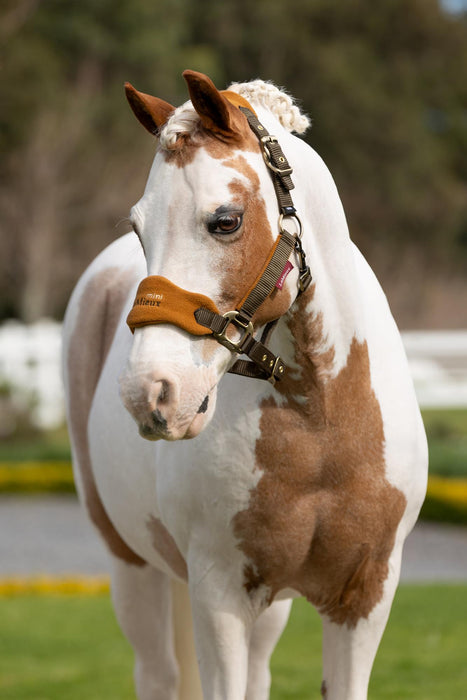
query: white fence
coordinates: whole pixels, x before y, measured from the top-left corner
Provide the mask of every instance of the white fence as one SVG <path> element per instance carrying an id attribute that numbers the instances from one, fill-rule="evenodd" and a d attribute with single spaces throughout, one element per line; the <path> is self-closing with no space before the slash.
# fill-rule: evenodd
<path id="1" fill-rule="evenodd" d="M 64 418 L 64 408 L 60 364 L 60 324 L 52 321 L 43 321 L 28 327 L 15 322 L 7 323 L 0 328 L 0 400 L 10 394 L 9 399 L 19 411 L 30 410 L 33 423 L 40 427 L 48 428 L 60 425 Z M 467 331 L 446 332 L 405 332 L 403 337 L 419 401 L 422 407 L 467 407 Z M 0 428 L 0 434 L 7 434 L 9 426 L 4 423 Z M 4 410 L 1 415 L 3 421 L 10 420 Z"/>
<path id="2" fill-rule="evenodd" d="M 29 326 L 14 322 L 9 322 L 0 327 L 0 377 L 1 397 L 4 402 L 8 401 L 10 410 L 1 411 L 2 421 L 11 421 L 11 425 L 0 425 L 0 434 L 7 434 L 15 428 L 15 416 L 29 412 L 32 423 L 41 428 L 51 428 L 61 425 L 64 420 L 64 403 L 61 370 L 61 324 L 51 321 L 45 320 Z"/>
<path id="3" fill-rule="evenodd" d="M 437 331 L 425 332 L 403 332 L 403 340 L 409 361 L 418 399 L 422 407 L 467 407 L 467 331 Z"/>

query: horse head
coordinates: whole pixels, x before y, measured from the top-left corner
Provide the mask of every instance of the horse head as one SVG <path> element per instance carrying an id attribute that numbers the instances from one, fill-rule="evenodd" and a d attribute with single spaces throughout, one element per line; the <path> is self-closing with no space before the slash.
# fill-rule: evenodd
<path id="1" fill-rule="evenodd" d="M 291 264 L 298 235 L 282 228 L 278 237 L 278 197 L 271 174 L 264 162 L 265 146 L 247 119 L 256 113 L 244 97 L 234 91 L 219 92 L 208 77 L 192 71 L 184 71 L 191 101 L 176 109 L 162 100 L 139 92 L 127 83 L 126 94 L 133 112 L 146 129 L 159 137 L 158 147 L 143 197 L 131 210 L 132 225 L 141 242 L 146 260 L 148 276 L 140 285 L 128 323 L 134 332 L 134 340 L 126 368 L 121 378 L 121 394 L 124 404 L 139 425 L 141 435 L 147 438 L 175 440 L 195 437 L 205 428 L 214 413 L 218 382 L 235 361 L 241 346 L 252 345 L 254 332 L 287 312 L 297 295 L 301 270 Z M 280 282 L 273 277 L 259 304 L 240 317 L 239 311 L 272 259 L 278 265 Z M 260 366 L 257 375 L 267 379 L 266 362 L 271 365 L 270 377 L 283 370 L 279 361 L 261 344 L 256 349 Z M 277 242 L 288 238 L 289 247 L 278 258 Z M 283 203 L 282 218 L 297 220 Z M 290 136 L 276 119 L 278 129 Z M 202 322 L 203 312 L 211 320 Z"/>

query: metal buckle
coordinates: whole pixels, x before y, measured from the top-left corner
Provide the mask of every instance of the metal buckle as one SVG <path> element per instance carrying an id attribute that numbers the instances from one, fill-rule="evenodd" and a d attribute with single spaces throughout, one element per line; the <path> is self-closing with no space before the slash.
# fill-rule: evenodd
<path id="1" fill-rule="evenodd" d="M 228 321 L 225 325 L 223 330 L 219 333 L 213 333 L 214 338 L 220 343 L 233 352 L 242 353 L 245 341 L 248 337 L 253 335 L 254 328 L 252 322 L 243 323 L 239 318 L 240 311 L 235 310 L 226 312 L 223 316 Z M 239 341 L 235 342 L 226 337 L 226 332 L 231 322 L 236 326 L 244 331 Z"/>
<path id="2" fill-rule="evenodd" d="M 276 166 L 271 162 L 272 156 L 271 152 L 267 146 L 268 143 L 278 143 L 277 137 L 270 135 L 261 138 L 260 141 L 262 145 L 262 153 L 264 161 L 268 168 L 278 175 L 282 177 L 290 175 L 293 171 L 293 168 L 289 167 L 285 167 L 282 169 Z M 281 156 L 284 161 L 285 163 L 285 157 Z"/>
<path id="3" fill-rule="evenodd" d="M 284 374 L 285 366 L 280 356 L 276 356 L 274 364 L 270 372 L 270 374 L 267 380 L 274 386 L 277 380 L 275 376 L 276 371 L 279 370 L 279 374 Z"/>
<path id="4" fill-rule="evenodd" d="M 298 284 L 300 292 L 303 293 L 309 286 L 312 280 L 311 272 L 309 267 L 307 265 L 306 268 L 302 274 L 300 274 Z"/>
<path id="5" fill-rule="evenodd" d="M 280 233 L 286 232 L 292 235 L 298 236 L 301 240 L 303 231 L 302 224 L 301 220 L 297 214 L 285 214 L 281 213 L 279 217 L 279 222 L 278 224 Z M 284 219 L 293 219 L 298 225 L 298 232 L 293 233 L 284 228 L 283 225 Z"/>

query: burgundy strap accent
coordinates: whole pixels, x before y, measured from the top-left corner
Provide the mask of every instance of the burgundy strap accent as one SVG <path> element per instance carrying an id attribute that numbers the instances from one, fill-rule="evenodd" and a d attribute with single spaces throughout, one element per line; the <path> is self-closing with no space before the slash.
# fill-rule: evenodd
<path id="1" fill-rule="evenodd" d="M 295 246 L 295 237 L 286 231 L 283 231 L 279 236 L 276 242 L 272 256 L 263 272 L 240 304 L 239 310 L 242 316 L 252 318 L 258 309 L 273 291 Z"/>

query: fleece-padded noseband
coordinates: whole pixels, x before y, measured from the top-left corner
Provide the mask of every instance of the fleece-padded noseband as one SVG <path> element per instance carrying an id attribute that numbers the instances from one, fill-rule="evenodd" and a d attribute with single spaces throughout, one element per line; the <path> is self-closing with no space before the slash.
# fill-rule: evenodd
<path id="1" fill-rule="evenodd" d="M 202 307 L 216 314 L 220 313 L 215 304 L 210 298 L 202 294 L 190 292 L 179 287 L 162 276 L 149 276 L 142 280 L 138 287 L 133 307 L 127 318 L 127 323 L 132 331 L 137 327 L 161 323 L 169 323 L 177 326 L 191 334 L 201 336 L 213 332 L 196 321 L 195 312 Z"/>

